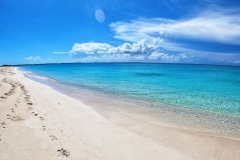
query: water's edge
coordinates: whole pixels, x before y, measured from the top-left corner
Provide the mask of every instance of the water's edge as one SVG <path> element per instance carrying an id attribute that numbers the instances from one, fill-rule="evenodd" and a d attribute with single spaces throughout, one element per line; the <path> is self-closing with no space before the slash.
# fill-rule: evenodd
<path id="1" fill-rule="evenodd" d="M 143 119 L 151 123 L 156 124 L 173 127 L 196 131 L 217 136 L 225 137 L 229 138 L 240 139 L 240 116 L 201 110 L 179 107 L 162 103 L 157 105 L 153 103 L 146 103 L 143 101 L 131 99 L 122 99 L 122 97 L 118 97 L 110 95 L 108 95 L 88 89 L 64 84 L 56 81 L 50 80 L 48 78 L 44 79 L 34 77 L 25 73 L 23 73 L 25 77 L 52 87 L 55 90 L 73 98 L 74 98 L 91 107 L 97 111 L 102 115 L 114 123 L 124 125 L 121 118 L 131 117 L 132 118 Z"/>

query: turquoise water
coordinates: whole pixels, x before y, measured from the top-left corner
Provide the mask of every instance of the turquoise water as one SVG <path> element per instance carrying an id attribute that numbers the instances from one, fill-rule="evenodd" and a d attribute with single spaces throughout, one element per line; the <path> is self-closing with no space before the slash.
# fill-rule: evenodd
<path id="1" fill-rule="evenodd" d="M 108 94 L 142 100 L 146 102 L 162 103 L 196 109 L 206 110 L 231 114 L 240 114 L 240 67 L 222 66 L 196 65 L 170 64 L 157 64 L 135 63 L 88 63 L 86 64 L 79 63 L 75 64 L 56 64 L 42 65 L 26 66 L 20 67 L 22 70 L 29 71 L 34 74 L 53 79 L 61 83 L 100 92 L 104 94 Z"/>

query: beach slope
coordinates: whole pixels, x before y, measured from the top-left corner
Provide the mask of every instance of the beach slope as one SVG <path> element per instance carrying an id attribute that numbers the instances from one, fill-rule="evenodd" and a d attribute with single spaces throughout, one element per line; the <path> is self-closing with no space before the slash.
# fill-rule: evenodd
<path id="1" fill-rule="evenodd" d="M 174 159 L 178 160 L 199 159 L 240 159 L 240 154 L 238 150 L 240 147 L 240 142 L 236 140 L 205 135 L 200 133 L 196 133 L 185 131 L 158 126 L 152 129 L 153 131 L 158 128 L 159 137 L 165 137 L 169 139 L 168 141 L 159 141 L 137 133 L 119 125 L 114 124 L 90 107 L 73 98 L 67 96 L 54 90 L 50 87 L 24 77 L 22 73 L 15 68 L 7 67 L 2 67 L 0 70 L 0 154 L 1 160 L 30 159 L 38 160 L 61 159 L 81 159 L 102 160 L 106 159 L 113 160 L 123 159 L 128 160 L 141 160 Z M 140 128 L 144 130 L 139 123 L 135 128 Z M 189 149 L 188 151 L 180 149 L 184 147 Z M 147 125 L 146 128 L 151 129 L 152 126 Z M 147 131 L 151 134 L 151 130 Z"/>

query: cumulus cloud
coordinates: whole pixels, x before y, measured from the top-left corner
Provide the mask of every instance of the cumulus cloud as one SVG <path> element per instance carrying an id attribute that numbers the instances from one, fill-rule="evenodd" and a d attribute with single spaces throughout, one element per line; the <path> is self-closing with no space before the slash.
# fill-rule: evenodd
<path id="1" fill-rule="evenodd" d="M 161 60 L 175 61 L 179 61 L 180 59 L 184 59 L 189 57 L 185 55 L 187 54 L 180 54 L 176 56 L 163 53 L 161 53 L 154 51 L 156 52 L 152 52 L 148 57 L 148 59 L 154 60 L 163 59 Z"/>
<path id="2" fill-rule="evenodd" d="M 141 60 L 149 61 L 153 61 L 160 60 L 166 62 L 178 62 L 184 59 L 189 58 L 184 54 L 171 54 L 163 53 L 159 51 L 161 47 L 162 39 L 155 39 L 151 41 L 147 41 L 146 39 L 143 39 L 138 42 L 134 43 L 127 43 L 127 42 L 121 45 L 117 46 L 113 46 L 109 44 L 105 43 L 92 43 L 94 42 L 86 43 L 75 43 L 71 51 L 67 52 L 57 52 L 60 53 L 68 53 L 72 55 L 83 54 L 88 55 L 80 60 L 82 61 L 87 62 L 97 62 L 102 61 L 100 62 L 119 61 L 143 61 Z"/>
<path id="3" fill-rule="evenodd" d="M 74 44 L 71 51 L 69 52 L 74 54 L 79 53 L 93 54 L 96 53 L 102 53 L 106 52 L 109 48 L 112 48 L 112 46 L 106 43 L 97 43 L 92 42 L 88 43 L 80 43 L 82 44 L 76 43 Z"/>
<path id="4" fill-rule="evenodd" d="M 77 54 L 77 53 L 92 54 L 129 54 L 133 55 L 138 54 L 146 54 L 144 55 L 150 54 L 159 48 L 160 45 L 159 44 L 163 41 L 160 39 L 155 39 L 151 42 L 150 43 L 145 40 L 147 39 L 143 39 L 136 43 L 127 43 L 127 42 L 122 45 L 120 45 L 116 47 L 106 43 L 94 43 L 92 42 L 88 43 L 84 43 L 78 44 L 80 43 L 75 43 L 70 52 L 52 52 L 56 54 L 64 53 Z"/>
<path id="5" fill-rule="evenodd" d="M 98 55 L 88 55 L 87 57 L 80 59 L 79 60 L 79 61 L 84 62 L 127 62 L 133 60 L 133 59 L 130 55 L 126 54 L 102 54 Z"/>
<path id="6" fill-rule="evenodd" d="M 111 53 L 126 54 L 133 54 L 131 55 L 138 54 L 138 55 L 141 54 L 147 55 L 150 54 L 155 51 L 161 46 L 159 44 L 163 41 L 160 39 L 155 39 L 151 42 L 150 43 L 145 40 L 147 39 L 143 39 L 136 43 L 124 43 L 124 44 L 117 47 L 112 47 L 108 49 L 107 53 Z"/>
<path id="7" fill-rule="evenodd" d="M 84 43 L 78 44 L 80 43 L 75 43 L 70 52 L 71 53 L 75 54 L 78 53 L 83 52 L 81 53 L 91 54 L 98 53 L 102 53 L 106 52 L 109 48 L 112 48 L 112 46 L 106 43 L 97 43 L 92 42 L 88 43 Z"/>
<path id="8" fill-rule="evenodd" d="M 104 53 L 106 53 L 108 50 L 109 49 L 114 47 L 106 43 L 100 43 L 90 42 L 88 43 L 75 43 L 72 48 L 69 52 L 53 52 L 51 53 L 58 54 L 71 54 L 69 55 L 81 53 L 86 54 Z"/>
<path id="9" fill-rule="evenodd" d="M 24 59 L 24 60 L 31 61 L 41 61 L 41 57 L 39 56 L 30 56 L 25 58 Z"/>
<path id="10" fill-rule="evenodd" d="M 160 18 L 154 18 L 146 19 L 142 18 L 129 21 L 111 23 L 110 26 L 111 30 L 115 33 L 114 38 L 121 40 L 130 42 L 134 43 L 138 43 L 139 39 L 144 39 L 148 42 L 151 41 L 157 37 L 161 43 L 161 47 L 165 52 L 154 52 L 154 48 L 150 55 L 149 53 L 148 59 L 155 60 L 164 59 L 168 61 L 184 59 L 193 60 L 191 61 L 195 62 L 202 59 L 209 59 L 209 61 L 219 61 L 219 57 L 224 57 L 226 61 L 232 62 L 233 57 L 239 57 L 239 51 L 238 54 L 234 48 L 239 48 L 240 42 L 240 12 L 234 9 L 230 10 L 218 9 L 219 10 L 206 11 L 201 13 L 194 17 L 190 17 L 182 19 L 175 20 Z M 180 54 L 172 56 L 168 53 L 177 52 Z M 207 47 L 201 44 L 203 43 L 208 44 Z M 220 48 L 226 49 L 228 46 L 228 51 L 224 50 L 224 51 Z M 225 54 L 227 56 L 222 56 Z"/>
<path id="11" fill-rule="evenodd" d="M 182 19 L 175 20 L 159 18 L 154 18 L 146 19 L 142 18 L 129 21 L 111 23 L 110 27 L 114 34 L 114 38 L 125 41 L 122 45 L 117 46 L 113 46 L 107 43 L 97 43 L 93 42 L 87 43 L 75 43 L 69 52 L 52 52 L 56 54 L 65 53 L 72 55 L 84 55 L 81 61 L 91 62 L 106 61 L 146 61 L 169 62 L 187 62 L 191 63 L 198 62 L 200 63 L 205 62 L 220 62 L 223 58 L 227 62 L 237 63 L 240 58 L 239 57 L 239 53 L 230 49 L 229 51 L 222 52 L 220 47 L 218 50 L 209 50 L 209 47 L 202 47 L 200 43 L 203 42 L 209 46 L 214 43 L 213 48 L 223 45 L 228 48 L 235 47 L 240 45 L 240 12 L 235 10 L 220 10 L 216 11 L 206 11 L 194 17 L 190 17 Z M 233 61 L 235 58 L 237 61 Z"/>

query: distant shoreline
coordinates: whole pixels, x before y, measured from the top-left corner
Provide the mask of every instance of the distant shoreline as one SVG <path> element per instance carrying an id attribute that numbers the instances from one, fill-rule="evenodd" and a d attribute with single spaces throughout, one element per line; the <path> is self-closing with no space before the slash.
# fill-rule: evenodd
<path id="1" fill-rule="evenodd" d="M 71 64 L 89 64 L 94 63 L 92 64 L 96 63 L 96 64 L 100 63 L 104 64 L 105 63 L 117 63 L 121 64 L 122 63 L 122 64 L 127 63 L 131 63 L 135 64 L 133 63 L 146 64 L 164 64 L 168 65 L 166 64 L 177 65 L 191 65 L 208 66 L 219 66 L 236 67 L 240 67 L 240 65 L 226 64 L 212 64 L 196 63 L 197 64 L 191 63 L 163 63 L 149 62 L 71 62 L 69 63 L 46 63 L 30 64 L 19 64 L 9 65 L 5 64 L 0 66 L 1 67 L 17 67 L 24 66 L 41 65 L 50 65 Z"/>

